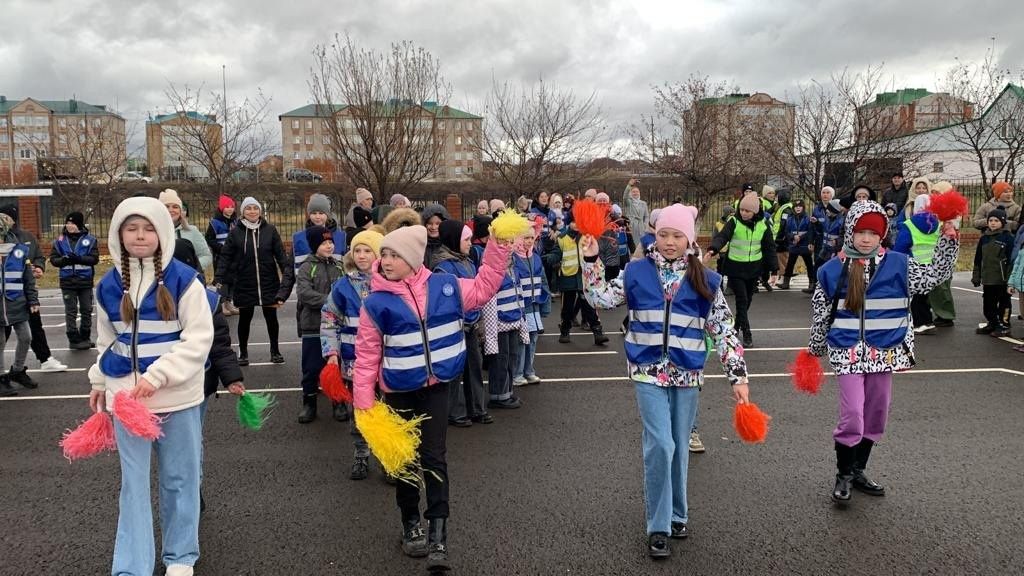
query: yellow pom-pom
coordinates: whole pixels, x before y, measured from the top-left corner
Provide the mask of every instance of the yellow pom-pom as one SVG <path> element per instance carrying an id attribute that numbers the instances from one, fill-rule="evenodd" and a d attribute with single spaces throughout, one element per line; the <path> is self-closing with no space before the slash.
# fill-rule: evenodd
<path id="1" fill-rule="evenodd" d="M 519 214 L 513 209 L 506 209 L 499 214 L 491 223 L 491 228 L 492 234 L 496 239 L 504 241 L 512 240 L 526 233 L 530 227 L 530 222 L 523 216 Z"/>
<path id="2" fill-rule="evenodd" d="M 417 451 L 421 441 L 419 424 L 429 416 L 420 416 L 409 419 L 404 418 L 389 406 L 377 400 L 371 409 L 355 409 L 356 426 L 365 439 L 369 447 L 389 475 L 398 479 L 414 483 L 418 482 L 417 474 L 419 469 Z"/>

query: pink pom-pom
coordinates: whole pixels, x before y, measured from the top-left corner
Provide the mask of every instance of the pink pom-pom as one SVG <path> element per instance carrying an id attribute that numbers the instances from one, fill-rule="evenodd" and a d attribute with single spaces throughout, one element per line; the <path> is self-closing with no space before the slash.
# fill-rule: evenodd
<path id="1" fill-rule="evenodd" d="M 116 446 L 112 421 L 109 415 L 103 412 L 96 412 L 74 430 L 66 431 L 59 444 L 63 451 L 64 456 L 70 461 L 92 457 L 104 451 L 114 450 Z"/>
<path id="2" fill-rule="evenodd" d="M 787 368 L 792 375 L 792 380 L 796 389 L 813 395 L 817 394 L 824 379 L 824 372 L 818 359 L 807 350 L 805 348 L 798 353 L 793 363 L 789 364 Z"/>
<path id="3" fill-rule="evenodd" d="M 113 413 L 130 434 L 152 441 L 162 436 L 160 425 L 162 421 L 160 417 L 152 413 L 140 402 L 136 399 L 131 397 L 127 391 L 121 391 L 114 396 Z"/>

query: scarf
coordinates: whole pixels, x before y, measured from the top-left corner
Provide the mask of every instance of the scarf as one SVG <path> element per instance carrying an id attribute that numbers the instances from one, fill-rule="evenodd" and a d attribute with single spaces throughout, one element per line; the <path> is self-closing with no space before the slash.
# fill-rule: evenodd
<path id="1" fill-rule="evenodd" d="M 254 223 L 244 218 L 239 219 L 243 226 L 250 230 L 255 230 L 259 229 L 262 223 L 262 218 Z"/>

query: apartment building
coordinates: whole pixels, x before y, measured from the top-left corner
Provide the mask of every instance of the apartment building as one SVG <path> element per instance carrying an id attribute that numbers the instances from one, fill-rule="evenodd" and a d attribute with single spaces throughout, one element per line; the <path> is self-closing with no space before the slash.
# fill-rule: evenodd
<path id="1" fill-rule="evenodd" d="M 332 119 L 340 124 L 339 128 L 354 137 L 355 121 L 352 117 L 352 109 L 346 105 L 317 105 L 311 104 L 280 115 L 283 159 L 283 168 L 285 172 L 292 168 L 306 167 L 318 171 L 334 166 L 336 171 L 336 155 L 332 147 L 330 123 Z M 439 163 L 431 180 L 440 181 L 467 179 L 480 175 L 483 168 L 480 152 L 472 143 L 481 135 L 483 118 L 448 106 L 441 106 L 434 102 L 424 102 L 420 104 L 403 104 L 392 101 L 380 106 L 382 118 L 387 119 L 389 109 L 395 106 L 415 106 L 422 118 L 421 122 L 435 123 L 441 146 Z M 330 180 L 330 174 L 323 174 Z"/>
<path id="2" fill-rule="evenodd" d="M 223 137 L 222 126 L 217 123 L 216 115 L 208 115 L 192 111 L 184 111 L 169 114 L 159 115 L 147 121 L 146 130 L 147 164 L 150 174 L 164 181 L 201 180 L 210 177 L 209 167 L 212 163 L 219 166 L 223 156 Z"/>
<path id="3" fill-rule="evenodd" d="M 694 107 L 684 112 L 684 120 L 691 129 L 702 134 L 693 142 L 687 139 L 687 145 L 700 145 L 711 162 L 728 164 L 727 173 L 736 174 L 770 174 L 782 169 L 785 162 L 791 157 L 795 136 L 795 105 L 776 99 L 765 93 L 735 93 L 724 96 L 699 100 Z"/>
<path id="4" fill-rule="evenodd" d="M 124 118 L 101 105 L 95 105 L 74 99 L 56 101 L 27 98 L 20 100 L 10 100 L 0 94 L 0 182 L 6 184 L 29 183 L 47 175 L 36 174 L 39 160 L 53 160 L 52 165 L 59 166 L 56 176 L 78 179 L 93 179 L 108 178 L 123 168 L 126 160 L 126 135 Z"/>
<path id="5" fill-rule="evenodd" d="M 915 88 L 909 88 L 877 94 L 874 101 L 857 109 L 858 140 L 869 141 L 911 134 L 971 120 L 974 116 L 974 106 L 969 102 L 946 93 L 932 93 L 925 89 Z"/>

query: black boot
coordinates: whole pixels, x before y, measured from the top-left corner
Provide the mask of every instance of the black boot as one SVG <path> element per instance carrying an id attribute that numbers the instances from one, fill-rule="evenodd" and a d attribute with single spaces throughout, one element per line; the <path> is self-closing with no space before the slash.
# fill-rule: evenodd
<path id="1" fill-rule="evenodd" d="M 88 345 L 88 348 L 95 348 L 95 342 L 91 338 L 91 330 L 81 330 L 80 328 L 79 333 L 80 339 L 83 343 Z"/>
<path id="2" fill-rule="evenodd" d="M 748 328 L 742 328 L 742 343 L 745 348 L 751 347 L 753 343 L 752 331 Z"/>
<path id="3" fill-rule="evenodd" d="M 570 336 L 571 324 L 563 324 L 559 324 L 560 334 L 558 341 L 560 343 L 570 343 Z"/>
<path id="4" fill-rule="evenodd" d="M 298 417 L 298 422 L 302 424 L 307 424 L 313 422 L 317 416 L 317 397 L 315 393 L 311 395 L 304 395 L 302 408 Z"/>
<path id="5" fill-rule="evenodd" d="M 10 381 L 18 384 L 27 389 L 34 389 L 38 388 L 38 384 L 29 377 L 27 373 L 27 368 L 23 367 L 20 371 L 15 371 L 12 366 L 8 374 Z"/>
<path id="6" fill-rule="evenodd" d="M 595 345 L 602 346 L 606 345 L 609 341 L 608 337 L 604 335 L 603 331 L 603 327 L 599 324 L 591 324 Z"/>
<path id="7" fill-rule="evenodd" d="M 805 294 L 813 294 L 815 290 L 817 284 L 816 280 L 812 280 L 809 284 L 808 288 L 802 289 L 801 292 Z"/>
<path id="8" fill-rule="evenodd" d="M 429 519 L 428 543 L 427 547 L 428 551 L 427 570 L 431 573 L 442 573 L 450 570 L 446 540 L 447 536 L 447 518 Z"/>
<path id="9" fill-rule="evenodd" d="M 784 276 L 783 282 L 778 286 L 778 289 L 783 290 L 789 290 L 790 288 L 790 276 Z"/>
<path id="10" fill-rule="evenodd" d="M 410 557 L 419 558 L 426 556 L 428 552 L 427 543 L 427 536 L 422 527 L 420 519 L 416 516 L 407 518 L 403 520 L 403 530 L 402 547 L 403 553 Z"/>
<path id="11" fill-rule="evenodd" d="M 853 478 L 853 470 L 855 459 L 855 448 L 846 446 L 836 441 L 835 446 L 837 461 L 837 470 L 835 486 L 832 496 L 834 502 L 841 506 L 845 506 L 851 497 L 850 489 Z"/>
<path id="12" fill-rule="evenodd" d="M 81 339 L 77 330 L 73 331 L 68 331 L 66 334 L 68 341 L 69 349 L 74 350 L 78 350 Z"/>
<path id="13" fill-rule="evenodd" d="M 4 397 L 15 396 L 18 394 L 17 390 L 11 385 L 9 375 L 5 373 L 0 375 L 0 397 Z"/>
<path id="14" fill-rule="evenodd" d="M 347 405 L 343 403 L 334 403 L 333 406 L 333 420 L 340 422 L 345 422 L 349 420 L 349 416 L 348 409 Z"/>
<path id="15" fill-rule="evenodd" d="M 865 494 L 873 496 L 885 496 L 885 488 L 869 479 L 864 473 L 873 445 L 873 441 L 865 438 L 855 447 L 855 460 L 853 468 L 853 472 L 852 487 Z"/>
<path id="16" fill-rule="evenodd" d="M 360 457 L 357 456 L 354 460 L 350 474 L 350 480 L 365 480 L 368 476 L 369 462 L 367 457 L 364 456 Z"/>

